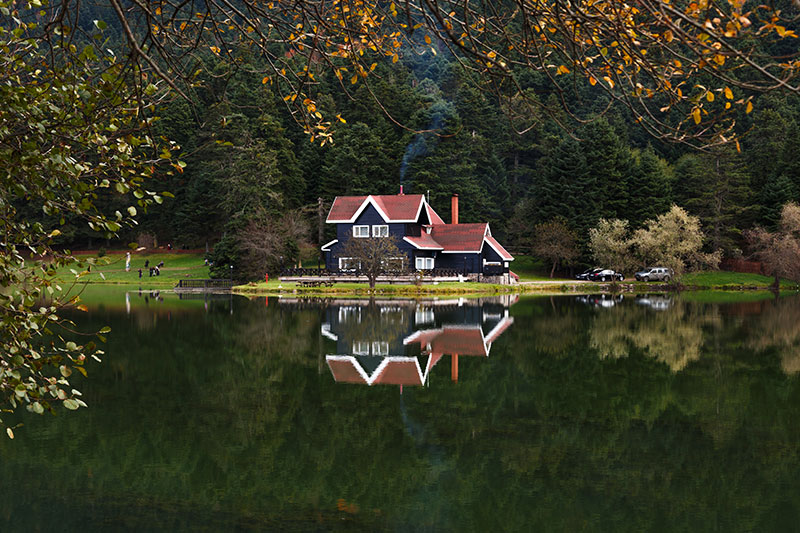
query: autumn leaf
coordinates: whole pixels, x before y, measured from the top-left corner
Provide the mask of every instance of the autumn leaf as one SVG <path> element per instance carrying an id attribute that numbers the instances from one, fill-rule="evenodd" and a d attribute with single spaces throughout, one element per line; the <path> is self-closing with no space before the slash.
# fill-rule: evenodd
<path id="1" fill-rule="evenodd" d="M 701 121 L 701 113 L 700 108 L 696 107 L 695 107 L 691 113 L 694 120 L 695 124 L 699 124 Z"/>

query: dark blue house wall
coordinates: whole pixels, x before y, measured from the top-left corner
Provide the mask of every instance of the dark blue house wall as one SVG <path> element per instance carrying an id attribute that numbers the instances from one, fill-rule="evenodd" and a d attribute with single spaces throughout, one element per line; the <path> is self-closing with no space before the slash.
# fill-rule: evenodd
<path id="1" fill-rule="evenodd" d="M 435 267 L 439 268 L 465 270 L 470 273 L 476 273 L 481 272 L 480 253 L 440 253 L 436 256 Z"/>
<path id="2" fill-rule="evenodd" d="M 388 225 L 378 212 L 372 205 L 368 205 L 353 223 L 341 223 L 337 224 L 337 238 L 339 242 L 332 246 L 330 252 L 326 254 L 326 269 L 333 271 L 338 270 L 338 259 L 345 244 L 349 239 L 353 237 L 353 226 L 358 225 L 366 225 L 370 226 L 377 225 Z M 409 266 L 414 267 L 414 254 L 415 248 L 403 239 L 406 234 L 406 223 L 389 223 L 389 235 L 395 237 L 397 245 L 401 252 L 405 253 L 409 259 Z M 429 253 L 421 255 L 431 255 Z"/>

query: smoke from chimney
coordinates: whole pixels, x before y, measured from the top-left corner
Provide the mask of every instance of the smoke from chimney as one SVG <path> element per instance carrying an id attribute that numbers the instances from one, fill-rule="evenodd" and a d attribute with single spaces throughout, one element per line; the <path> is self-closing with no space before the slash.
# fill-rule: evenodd
<path id="1" fill-rule="evenodd" d="M 458 194 L 453 194 L 451 198 L 451 224 L 459 224 L 458 213 Z"/>

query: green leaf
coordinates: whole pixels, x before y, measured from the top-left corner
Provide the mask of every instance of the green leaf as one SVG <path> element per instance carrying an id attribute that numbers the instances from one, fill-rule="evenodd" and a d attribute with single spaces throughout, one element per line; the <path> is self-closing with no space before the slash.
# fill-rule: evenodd
<path id="1" fill-rule="evenodd" d="M 130 215 L 131 216 L 135 216 L 137 215 L 137 211 L 135 207 L 133 206 L 129 206 L 127 209 L 127 210 Z"/>
<path id="2" fill-rule="evenodd" d="M 64 407 L 70 410 L 76 410 L 79 408 L 79 404 L 73 399 L 67 399 L 63 401 L 63 403 Z"/>

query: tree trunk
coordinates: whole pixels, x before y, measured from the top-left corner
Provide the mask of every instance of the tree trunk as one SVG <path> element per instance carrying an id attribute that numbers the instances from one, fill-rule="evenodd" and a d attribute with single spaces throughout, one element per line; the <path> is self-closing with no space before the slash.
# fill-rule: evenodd
<path id="1" fill-rule="evenodd" d="M 556 269 L 557 261 L 554 261 L 551 269 L 550 276 L 551 280 L 553 278 L 555 269 Z"/>

